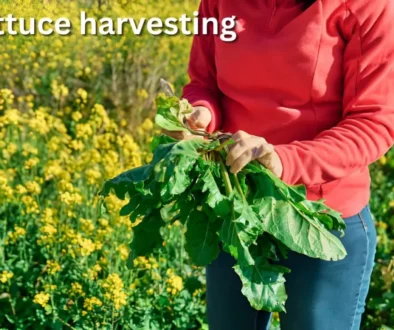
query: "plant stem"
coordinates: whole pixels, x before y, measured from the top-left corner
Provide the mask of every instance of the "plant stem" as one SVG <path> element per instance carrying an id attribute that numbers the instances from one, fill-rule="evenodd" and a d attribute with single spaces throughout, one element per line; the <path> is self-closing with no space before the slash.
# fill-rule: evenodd
<path id="1" fill-rule="evenodd" d="M 11 306 L 12 311 L 14 316 L 16 316 L 16 312 L 14 307 L 12 299 L 10 294 L 8 294 L 8 299 Z"/>
<path id="2" fill-rule="evenodd" d="M 220 153 L 219 152 L 215 152 L 216 158 L 220 165 L 220 171 L 222 175 L 225 187 L 227 197 L 228 196 L 233 192 L 233 190 L 229 174 L 225 165 L 222 157 Z"/>
<path id="3" fill-rule="evenodd" d="M 229 139 L 230 140 L 227 140 L 219 145 L 219 146 L 214 149 L 214 151 L 219 151 L 223 149 L 227 146 L 233 142 Z"/>
<path id="4" fill-rule="evenodd" d="M 55 318 L 59 320 L 62 324 L 71 329 L 76 330 L 78 330 L 72 326 L 58 316 L 56 315 L 55 314 Z"/>
<path id="5" fill-rule="evenodd" d="M 241 196 L 244 202 L 245 200 L 246 202 L 246 198 L 242 190 L 242 188 L 239 181 L 238 176 L 235 174 L 233 174 L 235 185 L 236 188 L 238 192 Z"/>

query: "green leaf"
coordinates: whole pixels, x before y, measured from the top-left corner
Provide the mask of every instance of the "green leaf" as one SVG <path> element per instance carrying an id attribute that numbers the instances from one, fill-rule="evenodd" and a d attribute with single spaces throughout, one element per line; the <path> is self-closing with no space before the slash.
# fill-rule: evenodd
<path id="1" fill-rule="evenodd" d="M 167 183 L 170 195 L 178 195 L 184 192 L 188 188 L 192 181 L 192 177 L 190 176 L 190 172 L 192 171 L 194 166 L 196 162 L 196 158 L 184 157 L 179 157 L 176 161 L 174 172 Z"/>
<path id="2" fill-rule="evenodd" d="M 107 197 L 112 189 L 113 189 L 115 193 L 118 198 L 124 200 L 127 192 L 128 192 L 129 187 L 135 183 L 143 181 L 148 179 L 152 169 L 151 165 L 147 165 L 129 170 L 123 173 L 112 179 L 105 182 L 104 186 L 100 192 L 100 195 Z"/>
<path id="3" fill-rule="evenodd" d="M 293 201 L 295 202 L 299 201 L 306 200 L 306 194 L 307 196 L 306 187 L 303 185 L 299 185 L 295 186 L 288 186 L 288 188 L 290 191 L 290 196 L 291 196 Z M 275 176 L 275 180 L 280 180 L 276 178 Z"/>
<path id="4" fill-rule="evenodd" d="M 157 113 L 155 117 L 155 123 L 160 126 L 160 127 L 169 131 L 187 131 L 187 129 L 183 126 L 179 120 L 179 99 L 175 97 L 167 97 L 159 95 L 156 100 L 157 109 Z"/>
<path id="5" fill-rule="evenodd" d="M 160 210 L 160 212 L 162 219 L 166 222 L 171 222 L 176 220 L 174 219 L 178 219 L 179 215 L 179 209 L 175 209 L 174 206 L 174 202 L 171 203 L 163 206 L 162 207 Z"/>
<path id="6" fill-rule="evenodd" d="M 175 144 L 173 150 L 172 149 L 171 155 L 175 156 L 188 157 L 199 159 L 201 156 L 201 151 L 207 150 L 210 146 L 211 144 L 205 140 L 200 138 L 197 138 L 193 139 L 183 140 Z"/>
<path id="7" fill-rule="evenodd" d="M 265 233 L 259 236 L 256 242 L 257 244 L 251 246 L 250 250 L 252 255 L 264 257 L 275 261 L 279 261 L 280 259 L 279 253 L 281 253 L 283 257 L 285 252 L 286 253 L 288 249 L 282 243 L 278 241 L 271 235 Z M 286 252 L 281 250 L 283 247 L 286 251 Z"/>
<path id="8" fill-rule="evenodd" d="M 185 235 L 186 239 L 186 243 L 185 247 L 188 254 L 195 264 L 201 266 L 206 266 L 216 259 L 219 253 L 219 239 L 217 232 L 220 222 L 213 222 L 208 219 L 204 213 L 196 210 L 194 210 L 190 215 L 187 224 L 187 230 Z"/>
<path id="9" fill-rule="evenodd" d="M 340 213 L 333 210 L 329 208 L 321 201 L 307 201 L 307 200 L 296 204 L 303 212 L 308 214 L 311 216 L 319 217 L 318 218 L 322 224 L 323 223 L 328 230 L 335 230 L 339 231 L 343 234 L 344 230 L 346 229 L 346 225 Z"/>
<path id="10" fill-rule="evenodd" d="M 194 209 L 189 206 L 195 203 L 195 201 L 192 194 L 182 194 L 176 199 L 172 205 L 172 207 L 169 211 L 169 213 L 176 214 L 179 221 L 183 224 L 185 224 L 187 219 L 188 219 L 189 215 Z"/>
<path id="11" fill-rule="evenodd" d="M 204 169 L 203 170 L 204 172 L 200 179 L 203 183 L 202 188 L 202 192 L 208 192 L 207 200 L 206 201 L 209 206 L 213 209 L 214 209 L 219 206 L 221 202 L 225 199 L 226 196 L 222 195 L 222 194 L 217 184 L 214 176 L 213 173 L 208 166 Z"/>
<path id="12" fill-rule="evenodd" d="M 172 150 L 177 144 L 178 143 L 167 143 L 169 144 L 164 144 L 158 145 L 154 152 L 152 160 L 148 166 L 150 166 L 153 168 L 160 162 L 165 159 Z"/>
<path id="13" fill-rule="evenodd" d="M 276 265 L 272 265 L 263 257 L 257 257 L 254 265 L 237 264 L 234 268 L 235 271 L 239 276 L 242 282 L 242 293 L 246 296 L 252 307 L 258 310 L 264 310 L 272 312 L 285 312 L 285 307 L 284 307 L 287 296 L 285 288 L 285 280 L 283 273 L 289 272 L 288 268 Z"/>
<path id="14" fill-rule="evenodd" d="M 150 144 L 150 149 L 153 153 L 159 145 L 166 144 L 173 144 L 177 142 L 177 140 L 173 138 L 163 134 L 162 134 L 158 136 L 154 136 Z"/>
<path id="15" fill-rule="evenodd" d="M 246 246 L 250 246 L 254 242 L 257 240 L 258 236 L 263 233 L 263 225 L 261 221 L 257 216 L 252 207 L 245 201 L 234 199 L 234 213 L 236 217 L 233 221 L 234 221 L 239 229 L 239 235 L 242 240 Z"/>
<path id="16" fill-rule="evenodd" d="M 240 237 L 240 232 L 242 229 L 240 225 L 239 225 L 230 218 L 226 218 L 224 221 L 220 230 L 220 237 L 223 243 L 223 250 L 229 253 L 242 264 L 250 265 L 254 264 L 254 260 L 249 251 L 248 246 L 244 243 Z"/>
<path id="17" fill-rule="evenodd" d="M 163 239 L 160 233 L 160 228 L 166 224 L 161 217 L 159 210 L 155 210 L 147 216 L 146 215 L 139 224 L 133 228 L 133 239 L 131 245 L 131 249 L 134 256 L 145 256 L 153 252 L 154 248 L 162 246 Z"/>
<path id="18" fill-rule="evenodd" d="M 253 264 L 254 262 L 248 248 L 257 238 L 263 226 L 252 210 L 247 204 L 234 198 L 233 205 L 232 217 L 225 217 L 220 232 L 220 237 L 224 244 L 224 250 L 228 252 L 242 264 Z"/>
<path id="19" fill-rule="evenodd" d="M 263 225 L 263 230 L 267 232 L 275 237 L 289 248 L 294 251 L 308 256 L 325 260 L 342 260 L 346 255 L 346 251 L 340 240 L 326 229 L 318 220 L 300 211 L 295 205 L 288 201 L 278 200 L 272 197 L 266 197 L 255 201 L 254 208 L 255 212 L 259 215 Z"/>
<path id="20" fill-rule="evenodd" d="M 258 196 L 254 197 L 257 198 L 269 195 L 271 196 L 275 196 L 276 198 L 289 200 L 296 203 L 302 201 L 306 200 L 306 190 L 304 186 L 289 186 L 287 185 L 261 164 L 257 162 L 252 162 L 247 165 L 244 170 L 245 173 L 251 174 L 253 175 L 249 175 L 255 179 L 252 180 L 260 182 L 256 186 L 262 188 L 258 192 Z"/>

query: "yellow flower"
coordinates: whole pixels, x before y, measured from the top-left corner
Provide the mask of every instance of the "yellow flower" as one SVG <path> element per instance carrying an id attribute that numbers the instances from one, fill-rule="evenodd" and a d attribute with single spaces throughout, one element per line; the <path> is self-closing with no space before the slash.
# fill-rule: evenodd
<path id="1" fill-rule="evenodd" d="M 1 274 L 0 275 L 0 282 L 5 283 L 10 279 L 13 277 L 13 273 L 6 270 L 3 270 Z"/>
<path id="2" fill-rule="evenodd" d="M 0 102 L 1 100 L 9 105 L 12 105 L 14 98 L 13 92 L 9 89 L 1 89 L 0 92 Z M 0 104 L 2 104 L 1 101 Z"/>
<path id="3" fill-rule="evenodd" d="M 100 152 L 96 149 L 91 149 L 93 150 L 89 150 L 88 154 L 87 154 L 89 158 L 92 163 L 97 163 L 97 164 L 101 162 L 101 156 Z"/>
<path id="4" fill-rule="evenodd" d="M 107 227 L 109 224 L 108 220 L 103 218 L 100 218 L 98 221 L 101 226 L 103 227 Z"/>
<path id="5" fill-rule="evenodd" d="M 29 170 L 30 169 L 31 169 L 36 166 L 39 162 L 39 159 L 35 157 L 33 158 L 31 158 L 26 161 L 24 165 L 25 169 Z"/>
<path id="6" fill-rule="evenodd" d="M 80 87 L 77 91 L 78 96 L 81 98 L 83 103 L 86 103 L 88 95 L 87 91 L 81 88 Z M 89 68 L 85 68 L 85 73 L 86 71 L 86 69 L 90 69 Z"/>
<path id="7" fill-rule="evenodd" d="M 120 253 L 120 256 L 122 260 L 127 260 L 129 255 L 129 250 L 128 246 L 124 245 L 126 244 L 122 244 L 117 247 L 117 251 L 121 252 Z"/>
<path id="8" fill-rule="evenodd" d="M 145 119 L 143 123 L 141 124 L 141 128 L 145 131 L 151 131 L 153 128 L 153 123 L 151 119 L 150 118 L 146 118 L 148 119 Z"/>
<path id="9" fill-rule="evenodd" d="M 101 282 L 101 286 L 105 291 L 105 297 L 113 302 L 115 309 L 118 310 L 123 306 L 126 305 L 127 296 L 123 289 L 124 284 L 122 280 L 118 274 L 114 273 L 109 275 L 106 279 Z"/>
<path id="10" fill-rule="evenodd" d="M 126 127 L 127 125 L 127 120 L 123 119 L 121 119 L 120 124 L 121 127 Z"/>
<path id="11" fill-rule="evenodd" d="M 49 294 L 44 292 L 39 292 L 41 293 L 37 293 L 34 297 L 33 302 L 40 305 L 45 308 L 47 305 L 50 298 L 50 296 Z"/>
<path id="12" fill-rule="evenodd" d="M 81 256 L 88 256 L 95 251 L 96 247 L 92 240 L 87 238 L 78 237 L 78 242 L 80 246 L 80 252 Z"/>
<path id="13" fill-rule="evenodd" d="M 78 204 L 78 205 L 82 203 L 82 196 L 78 193 L 71 193 L 67 191 L 63 193 L 60 193 L 60 202 L 61 200 L 64 204 L 69 205 Z"/>
<path id="14" fill-rule="evenodd" d="M 86 219 L 80 218 L 79 221 L 80 222 L 82 231 L 83 231 L 88 234 L 93 232 L 95 228 L 95 227 L 91 220 L 90 219 Z"/>
<path id="15" fill-rule="evenodd" d="M 43 212 L 43 215 L 41 219 L 42 222 L 47 223 L 55 224 L 56 223 L 56 219 L 55 216 L 57 212 L 57 210 L 53 208 L 46 207 Z"/>
<path id="16" fill-rule="evenodd" d="M 11 142 L 9 143 L 8 143 L 6 151 L 7 150 L 11 156 L 12 155 L 13 155 L 18 149 L 17 145 L 15 143 Z"/>
<path id="17" fill-rule="evenodd" d="M 74 150 L 77 151 L 82 151 L 84 149 L 84 145 L 82 141 L 78 140 L 73 140 L 69 143 L 69 147 Z"/>
<path id="18" fill-rule="evenodd" d="M 55 80 L 51 82 L 52 94 L 53 95 L 55 99 L 60 100 L 68 96 L 69 92 L 69 89 L 63 84 L 57 84 L 59 83 Z"/>
<path id="19" fill-rule="evenodd" d="M 93 130 L 90 124 L 88 123 L 86 124 L 77 124 L 76 127 L 76 137 L 82 139 L 86 140 L 87 139 L 93 135 Z"/>
<path id="20" fill-rule="evenodd" d="M 95 104 L 92 110 L 92 121 L 96 123 L 99 127 L 103 125 L 108 125 L 109 123 L 109 118 L 107 113 L 105 109 L 102 105 L 98 104 Z"/>
<path id="21" fill-rule="evenodd" d="M 203 293 L 203 290 L 201 289 L 196 289 L 193 293 L 192 295 L 195 297 L 198 295 Z"/>
<path id="22" fill-rule="evenodd" d="M 47 260 L 46 265 L 46 269 L 48 273 L 53 275 L 61 270 L 61 267 L 58 262 L 50 260 Z"/>
<path id="23" fill-rule="evenodd" d="M 21 200 L 24 205 L 25 205 L 25 209 L 22 211 L 26 214 L 33 213 L 39 213 L 39 207 L 37 203 L 33 197 L 31 196 L 25 195 L 21 197 Z"/>
<path id="24" fill-rule="evenodd" d="M 44 108 L 40 107 L 38 110 L 34 111 L 34 117 L 30 118 L 28 122 L 28 126 L 37 132 L 42 135 L 45 135 L 49 133 L 50 129 L 47 122 L 48 117 L 47 110 Z"/>
<path id="25" fill-rule="evenodd" d="M 137 97 L 141 99 L 142 100 L 146 100 L 149 96 L 148 92 L 144 89 L 138 89 L 137 92 Z"/>
<path id="26" fill-rule="evenodd" d="M 77 282 L 73 282 L 72 284 L 71 282 L 71 289 L 70 291 L 71 295 L 76 296 L 84 296 L 85 294 L 84 292 L 81 284 Z"/>
<path id="27" fill-rule="evenodd" d="M 40 237 L 37 241 L 38 244 L 41 245 L 53 243 L 55 240 L 55 234 L 57 233 L 57 229 L 51 224 L 45 224 L 39 228 L 40 236 Z"/>
<path id="28" fill-rule="evenodd" d="M 10 239 L 13 242 L 11 243 L 16 243 L 16 241 L 20 238 L 25 236 L 26 234 L 26 230 L 23 228 L 16 225 L 14 226 L 14 230 L 13 232 L 9 232 L 6 239 L 6 244 L 9 244 Z"/>
<path id="29" fill-rule="evenodd" d="M 73 121 L 77 122 L 81 121 L 79 120 L 82 119 L 82 115 L 81 112 L 77 111 L 76 111 L 74 112 L 73 112 L 71 116 Z"/>
<path id="30" fill-rule="evenodd" d="M 148 257 L 150 258 L 148 259 L 152 267 L 152 268 L 157 269 L 159 267 L 159 263 L 158 265 L 156 258 L 152 257 Z"/>
<path id="31" fill-rule="evenodd" d="M 4 114 L 0 119 L 0 123 L 7 125 L 13 125 L 17 126 L 22 120 L 21 116 L 19 111 L 15 109 L 8 109 L 10 110 L 6 110 Z"/>
<path id="32" fill-rule="evenodd" d="M 48 284 L 44 284 L 44 289 L 46 292 L 50 292 L 55 290 L 57 287 L 56 285 L 47 283 Z"/>
<path id="33" fill-rule="evenodd" d="M 183 281 L 181 277 L 173 274 L 171 274 L 169 278 L 168 278 L 166 282 L 168 285 L 167 292 L 168 292 L 174 295 L 176 294 L 183 289 Z"/>
<path id="34" fill-rule="evenodd" d="M 94 307 L 98 306 L 98 307 L 102 306 L 102 302 L 97 298 L 93 296 L 94 297 L 88 298 L 86 298 L 84 302 L 84 308 L 90 311 L 94 309 Z"/>
<path id="35" fill-rule="evenodd" d="M 50 180 L 54 178 L 60 178 L 64 170 L 63 169 L 60 164 L 60 161 L 58 160 L 52 160 L 48 162 L 47 165 L 44 170 L 45 180 Z"/>
<path id="36" fill-rule="evenodd" d="M 93 185 L 97 184 L 98 183 L 102 180 L 102 173 L 97 169 L 87 169 L 85 172 L 85 174 L 88 184 Z"/>
<path id="37" fill-rule="evenodd" d="M 73 184 L 71 181 L 70 183 L 71 179 L 70 173 L 69 173 L 66 171 L 62 171 L 60 178 L 63 178 L 57 182 L 57 188 L 59 192 L 79 193 L 79 190 L 76 186 L 75 188 Z"/>
<path id="38" fill-rule="evenodd" d="M 33 181 L 27 181 L 25 185 L 26 189 L 29 193 L 39 195 L 41 191 L 41 187 L 40 186 L 37 182 Z"/>
<path id="39" fill-rule="evenodd" d="M 26 187 L 25 187 L 22 185 L 19 184 L 16 186 L 16 190 L 17 194 L 18 194 L 22 195 L 27 193 L 27 191 Z"/>
<path id="40" fill-rule="evenodd" d="M 136 268 L 151 268 L 149 262 L 149 260 L 144 256 L 139 256 L 133 260 L 133 266 Z"/>
<path id="41" fill-rule="evenodd" d="M 379 160 L 380 164 L 384 166 L 385 165 L 387 164 L 387 160 L 386 156 L 382 156 Z"/>

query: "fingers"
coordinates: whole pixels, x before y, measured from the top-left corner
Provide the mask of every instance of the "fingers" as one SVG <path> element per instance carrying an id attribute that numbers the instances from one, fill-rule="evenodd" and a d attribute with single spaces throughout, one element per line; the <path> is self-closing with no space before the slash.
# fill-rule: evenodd
<path id="1" fill-rule="evenodd" d="M 233 133 L 232 139 L 236 142 L 238 142 L 247 138 L 251 136 L 250 135 L 244 131 L 241 130 L 237 131 L 234 135 Z"/>
<path id="2" fill-rule="evenodd" d="M 266 167 L 268 169 L 275 175 L 280 178 L 282 178 L 281 177 L 283 173 L 283 165 L 277 153 L 274 150 L 274 152 L 266 154 L 266 155 L 258 159 L 260 163 Z"/>
<path id="3" fill-rule="evenodd" d="M 236 174 L 246 166 L 249 162 L 253 160 L 251 156 L 251 152 L 249 153 L 247 152 L 243 154 L 232 163 L 230 168 L 230 172 L 234 174 Z"/>
<path id="4" fill-rule="evenodd" d="M 243 131 L 239 131 L 234 134 L 232 138 L 235 142 L 231 147 L 230 145 L 230 150 L 226 159 L 226 165 L 230 167 L 230 171 L 235 174 L 239 172 L 243 168 L 251 161 L 259 158 L 274 152 L 274 147 L 270 144 L 263 138 L 255 136 L 250 135 Z"/>
<path id="5" fill-rule="evenodd" d="M 252 149 L 253 159 L 255 159 L 263 157 L 273 152 L 274 150 L 274 146 L 271 144 L 266 143 Z"/>
<path id="6" fill-rule="evenodd" d="M 229 152 L 226 159 L 226 164 L 227 166 L 231 166 L 235 161 L 245 153 L 250 153 L 250 157 L 252 155 L 250 143 L 248 143 L 247 139 L 242 139 L 244 140 L 239 140 L 229 147 Z"/>
<path id="7" fill-rule="evenodd" d="M 231 166 L 237 159 L 243 155 L 248 157 L 252 160 L 260 157 L 259 155 L 270 151 L 272 149 L 269 147 L 265 148 L 264 139 L 259 137 L 249 135 L 243 132 L 238 132 L 232 136 L 236 142 L 228 148 L 230 149 L 226 161 L 226 166 Z"/>
<path id="8" fill-rule="evenodd" d="M 193 111 L 190 115 L 186 117 L 186 119 L 191 129 L 206 129 L 212 119 L 212 115 L 210 111 L 206 107 L 198 106 L 196 108 L 195 106 Z"/>

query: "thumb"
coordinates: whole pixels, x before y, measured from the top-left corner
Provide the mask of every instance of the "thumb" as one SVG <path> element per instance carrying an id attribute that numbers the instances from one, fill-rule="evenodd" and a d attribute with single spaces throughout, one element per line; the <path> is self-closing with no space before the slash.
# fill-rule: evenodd
<path id="1" fill-rule="evenodd" d="M 186 118 L 189 125 L 192 129 L 205 129 L 209 124 L 211 120 L 211 115 L 209 110 L 205 108 L 202 108 L 196 107 L 194 111 L 187 117 Z"/>

